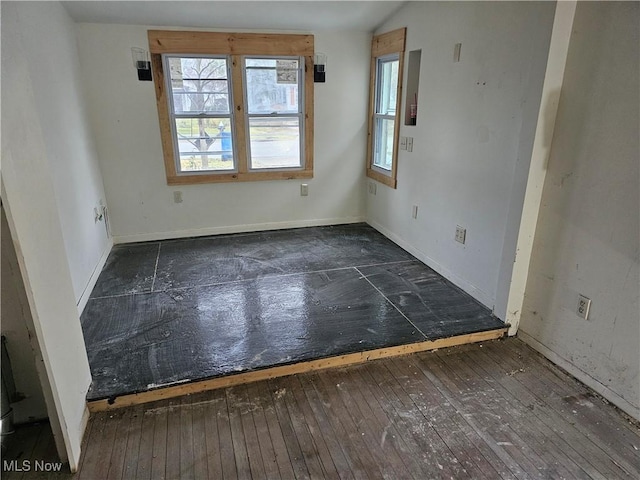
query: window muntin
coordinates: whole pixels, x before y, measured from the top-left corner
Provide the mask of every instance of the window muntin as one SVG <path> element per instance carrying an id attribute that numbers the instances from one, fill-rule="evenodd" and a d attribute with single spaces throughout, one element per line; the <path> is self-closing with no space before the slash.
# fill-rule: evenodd
<path id="1" fill-rule="evenodd" d="M 184 56 L 164 55 L 164 71 L 170 73 L 166 76 L 170 119 L 177 174 L 187 174 L 237 171 L 237 167 L 233 147 L 234 120 L 230 108 L 232 104 L 230 81 L 229 62 L 227 56 Z"/>
<path id="2" fill-rule="evenodd" d="M 387 174 L 391 171 L 393 162 L 395 124 L 397 101 L 399 54 L 393 54 L 376 59 L 376 88 L 373 143 L 373 159 L 372 163 L 374 168 L 381 169 Z"/>
<path id="3" fill-rule="evenodd" d="M 243 82 L 246 98 L 246 119 L 248 143 L 247 153 L 250 170 L 281 169 L 294 169 L 303 167 L 304 149 L 304 75 L 302 69 L 305 61 L 299 57 L 244 57 Z"/>

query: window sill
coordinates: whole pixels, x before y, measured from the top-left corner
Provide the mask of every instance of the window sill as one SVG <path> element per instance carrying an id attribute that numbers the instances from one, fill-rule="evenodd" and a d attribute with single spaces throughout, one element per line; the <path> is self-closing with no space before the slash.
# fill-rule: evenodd
<path id="1" fill-rule="evenodd" d="M 183 175 L 167 176 L 167 185 L 174 185 L 203 184 L 214 183 L 224 183 L 239 182 L 258 181 L 281 180 L 304 179 L 313 178 L 313 170 L 298 170 L 296 171 L 276 171 L 254 172 L 242 172 L 211 174 Z"/>
<path id="2" fill-rule="evenodd" d="M 377 181 L 394 189 L 398 188 L 397 187 L 397 180 L 394 178 L 381 173 L 371 168 L 367 168 L 367 176 Z"/>

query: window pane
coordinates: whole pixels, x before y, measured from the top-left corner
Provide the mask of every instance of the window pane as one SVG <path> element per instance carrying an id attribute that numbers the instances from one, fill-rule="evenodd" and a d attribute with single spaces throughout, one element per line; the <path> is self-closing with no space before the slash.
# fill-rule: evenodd
<path id="1" fill-rule="evenodd" d="M 250 162 L 252 169 L 278 168 L 293 168 L 301 166 L 300 153 L 300 137 L 299 118 L 249 118 L 249 129 L 251 157 Z"/>
<path id="2" fill-rule="evenodd" d="M 378 59 L 378 66 L 377 78 L 378 86 L 376 107 L 376 112 L 385 115 L 395 115 L 396 111 L 396 99 L 398 79 L 398 74 L 399 60 L 395 59 Z"/>
<path id="3" fill-rule="evenodd" d="M 226 118 L 182 118 L 175 121 L 180 161 L 179 170 L 183 172 L 207 170 L 211 171 L 226 170 L 234 170 L 233 150 L 230 119 Z"/>
<path id="4" fill-rule="evenodd" d="M 227 77 L 227 63 L 225 58 L 186 58 L 168 57 L 174 109 L 174 113 L 208 113 L 229 114 L 229 85 Z"/>
<path id="5" fill-rule="evenodd" d="M 283 59 L 255 59 L 249 58 L 245 60 L 246 83 L 249 114 L 294 113 L 299 113 L 298 96 L 298 85 L 300 81 L 299 66 L 299 60 Z"/>
<path id="6" fill-rule="evenodd" d="M 394 129 L 395 121 L 391 119 L 376 118 L 375 133 L 374 166 L 390 171 L 392 166 L 394 139 Z"/>

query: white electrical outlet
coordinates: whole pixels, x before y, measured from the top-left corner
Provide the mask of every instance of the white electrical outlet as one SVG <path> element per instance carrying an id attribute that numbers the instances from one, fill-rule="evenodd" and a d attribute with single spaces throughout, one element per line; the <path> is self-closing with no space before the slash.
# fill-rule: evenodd
<path id="1" fill-rule="evenodd" d="M 377 191 L 377 187 L 376 183 L 372 182 L 369 182 L 368 185 L 368 190 L 369 194 L 376 195 Z"/>
<path id="2" fill-rule="evenodd" d="M 591 303 L 590 299 L 582 295 L 579 295 L 576 311 L 577 315 L 585 320 L 588 319 Z"/>
<path id="3" fill-rule="evenodd" d="M 174 199 L 174 203 L 182 203 L 183 199 L 182 195 L 182 191 L 174 191 L 173 194 Z"/>
<path id="4" fill-rule="evenodd" d="M 301 184 L 300 187 L 300 195 L 303 196 L 308 196 L 308 184 Z"/>
<path id="5" fill-rule="evenodd" d="M 418 207 L 417 205 L 413 205 L 412 210 L 412 218 L 415 219 L 417 218 L 418 212 Z"/>
<path id="6" fill-rule="evenodd" d="M 457 225 L 456 227 L 455 240 L 456 241 L 462 244 L 465 244 L 466 240 L 466 228 L 460 227 L 462 226 Z"/>
<path id="7" fill-rule="evenodd" d="M 407 142 L 406 149 L 408 152 L 412 152 L 413 150 L 413 137 L 407 137 Z"/>

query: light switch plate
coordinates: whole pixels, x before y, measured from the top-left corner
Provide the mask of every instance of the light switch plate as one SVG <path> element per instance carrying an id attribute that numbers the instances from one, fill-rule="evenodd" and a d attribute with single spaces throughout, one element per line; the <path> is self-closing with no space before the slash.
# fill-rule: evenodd
<path id="1" fill-rule="evenodd" d="M 406 140 L 406 149 L 408 152 L 412 152 L 413 150 L 413 137 L 407 137 Z"/>

